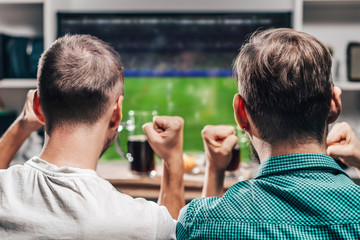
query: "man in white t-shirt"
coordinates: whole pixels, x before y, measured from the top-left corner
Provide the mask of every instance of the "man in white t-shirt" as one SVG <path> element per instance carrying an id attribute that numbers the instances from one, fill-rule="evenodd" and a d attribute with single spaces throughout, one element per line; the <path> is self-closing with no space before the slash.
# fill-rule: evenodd
<path id="1" fill-rule="evenodd" d="M 182 159 L 183 121 L 180 117 L 158 117 L 143 127 L 152 148 L 164 161 L 164 171 L 158 204 L 140 198 L 136 199 L 116 191 L 109 182 L 99 177 L 95 172 L 98 160 L 103 151 L 113 142 L 117 134 L 117 128 L 122 118 L 123 84 L 124 80 L 123 69 L 118 53 L 108 45 L 97 38 L 86 35 L 68 35 L 57 40 L 41 57 L 38 72 L 38 90 L 29 92 L 27 101 L 21 114 L 0 140 L 0 168 L 5 169 L 0 171 L 0 238 L 27 239 L 175 239 L 176 220 L 179 211 L 184 204 L 183 163 Z M 41 123 L 45 125 L 45 142 L 41 155 L 32 158 L 23 165 L 8 167 L 12 157 L 29 134 L 40 127 Z"/>

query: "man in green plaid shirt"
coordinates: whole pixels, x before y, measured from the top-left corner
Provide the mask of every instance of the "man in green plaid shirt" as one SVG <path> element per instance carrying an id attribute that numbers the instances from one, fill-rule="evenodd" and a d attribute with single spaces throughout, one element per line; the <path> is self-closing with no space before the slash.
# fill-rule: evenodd
<path id="1" fill-rule="evenodd" d="M 181 210 L 177 226 L 177 239 L 360 239 L 360 187 L 356 185 L 326 152 L 326 139 L 327 125 L 335 121 L 341 110 L 340 89 L 333 85 L 331 77 L 331 56 L 325 45 L 311 35 L 289 29 L 276 29 L 257 33 L 250 38 L 249 42 L 242 47 L 234 65 L 239 93 L 235 96 L 233 104 L 236 121 L 247 134 L 257 152 L 261 163 L 257 175 L 254 179 L 237 183 L 223 195 L 224 172 L 231 158 L 231 150 L 237 140 L 232 127 L 226 126 L 206 126 L 202 132 L 207 160 L 205 179 L 203 191 L 204 198 L 195 199 Z"/>

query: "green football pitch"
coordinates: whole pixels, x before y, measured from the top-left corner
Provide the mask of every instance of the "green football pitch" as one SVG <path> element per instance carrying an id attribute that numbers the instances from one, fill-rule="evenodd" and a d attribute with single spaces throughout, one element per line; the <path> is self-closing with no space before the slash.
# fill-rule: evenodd
<path id="1" fill-rule="evenodd" d="M 234 78 L 230 77 L 173 77 L 169 78 L 165 77 L 129 77 L 125 79 L 125 86 L 123 108 L 123 121 L 126 121 L 128 110 L 158 110 L 158 115 L 179 116 L 183 117 L 185 121 L 184 134 L 184 151 L 203 151 L 203 145 L 201 135 L 202 128 L 206 125 L 210 125 L 224 124 L 235 125 L 232 104 L 233 95 L 237 92 Z M 114 160 L 120 158 L 113 144 L 101 157 L 102 160 Z M 120 135 L 123 149 L 126 150 L 126 144 L 127 132 L 123 131 Z"/>

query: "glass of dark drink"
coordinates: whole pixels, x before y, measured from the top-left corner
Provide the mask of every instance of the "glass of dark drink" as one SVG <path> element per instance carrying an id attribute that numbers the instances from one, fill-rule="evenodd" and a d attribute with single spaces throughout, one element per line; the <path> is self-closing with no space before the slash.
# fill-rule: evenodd
<path id="1" fill-rule="evenodd" d="M 232 157 L 229 164 L 226 169 L 226 171 L 235 171 L 239 168 L 240 162 L 240 146 L 238 143 L 233 147 L 232 152 Z"/>
<path id="2" fill-rule="evenodd" d="M 156 175 L 155 166 L 155 157 L 154 152 L 147 140 L 147 138 L 142 129 L 143 124 L 153 121 L 153 117 L 157 115 L 157 111 L 146 111 L 130 110 L 128 114 L 128 118 L 126 123 L 122 123 L 119 127 L 119 133 L 125 126 L 128 131 L 128 137 L 127 141 L 128 153 L 125 153 L 121 150 L 119 136 L 117 142 L 117 148 L 118 152 L 128 160 L 130 164 L 130 167 L 133 173 L 139 175 L 151 176 L 152 177 Z"/>
<path id="3" fill-rule="evenodd" d="M 238 138 L 238 140 L 232 150 L 232 157 L 229 164 L 226 169 L 227 173 L 226 175 L 229 177 L 234 178 L 236 178 L 238 174 L 239 166 L 240 168 L 241 156 L 240 158 L 241 153 L 239 141 L 240 129 L 238 126 L 235 126 L 235 129 L 236 135 Z"/>

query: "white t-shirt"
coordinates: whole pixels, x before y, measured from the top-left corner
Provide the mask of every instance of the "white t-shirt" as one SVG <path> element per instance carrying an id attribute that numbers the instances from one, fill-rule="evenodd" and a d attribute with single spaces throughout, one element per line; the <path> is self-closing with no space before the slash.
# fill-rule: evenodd
<path id="1" fill-rule="evenodd" d="M 58 167 L 34 156 L 23 165 L 15 165 L 6 170 L 0 171 L 0 239 L 7 239 L 131 239 L 175 239 L 176 222 L 165 207 L 141 198 L 133 198 L 119 192 L 107 181 L 97 176 L 96 171 L 67 167 Z"/>

